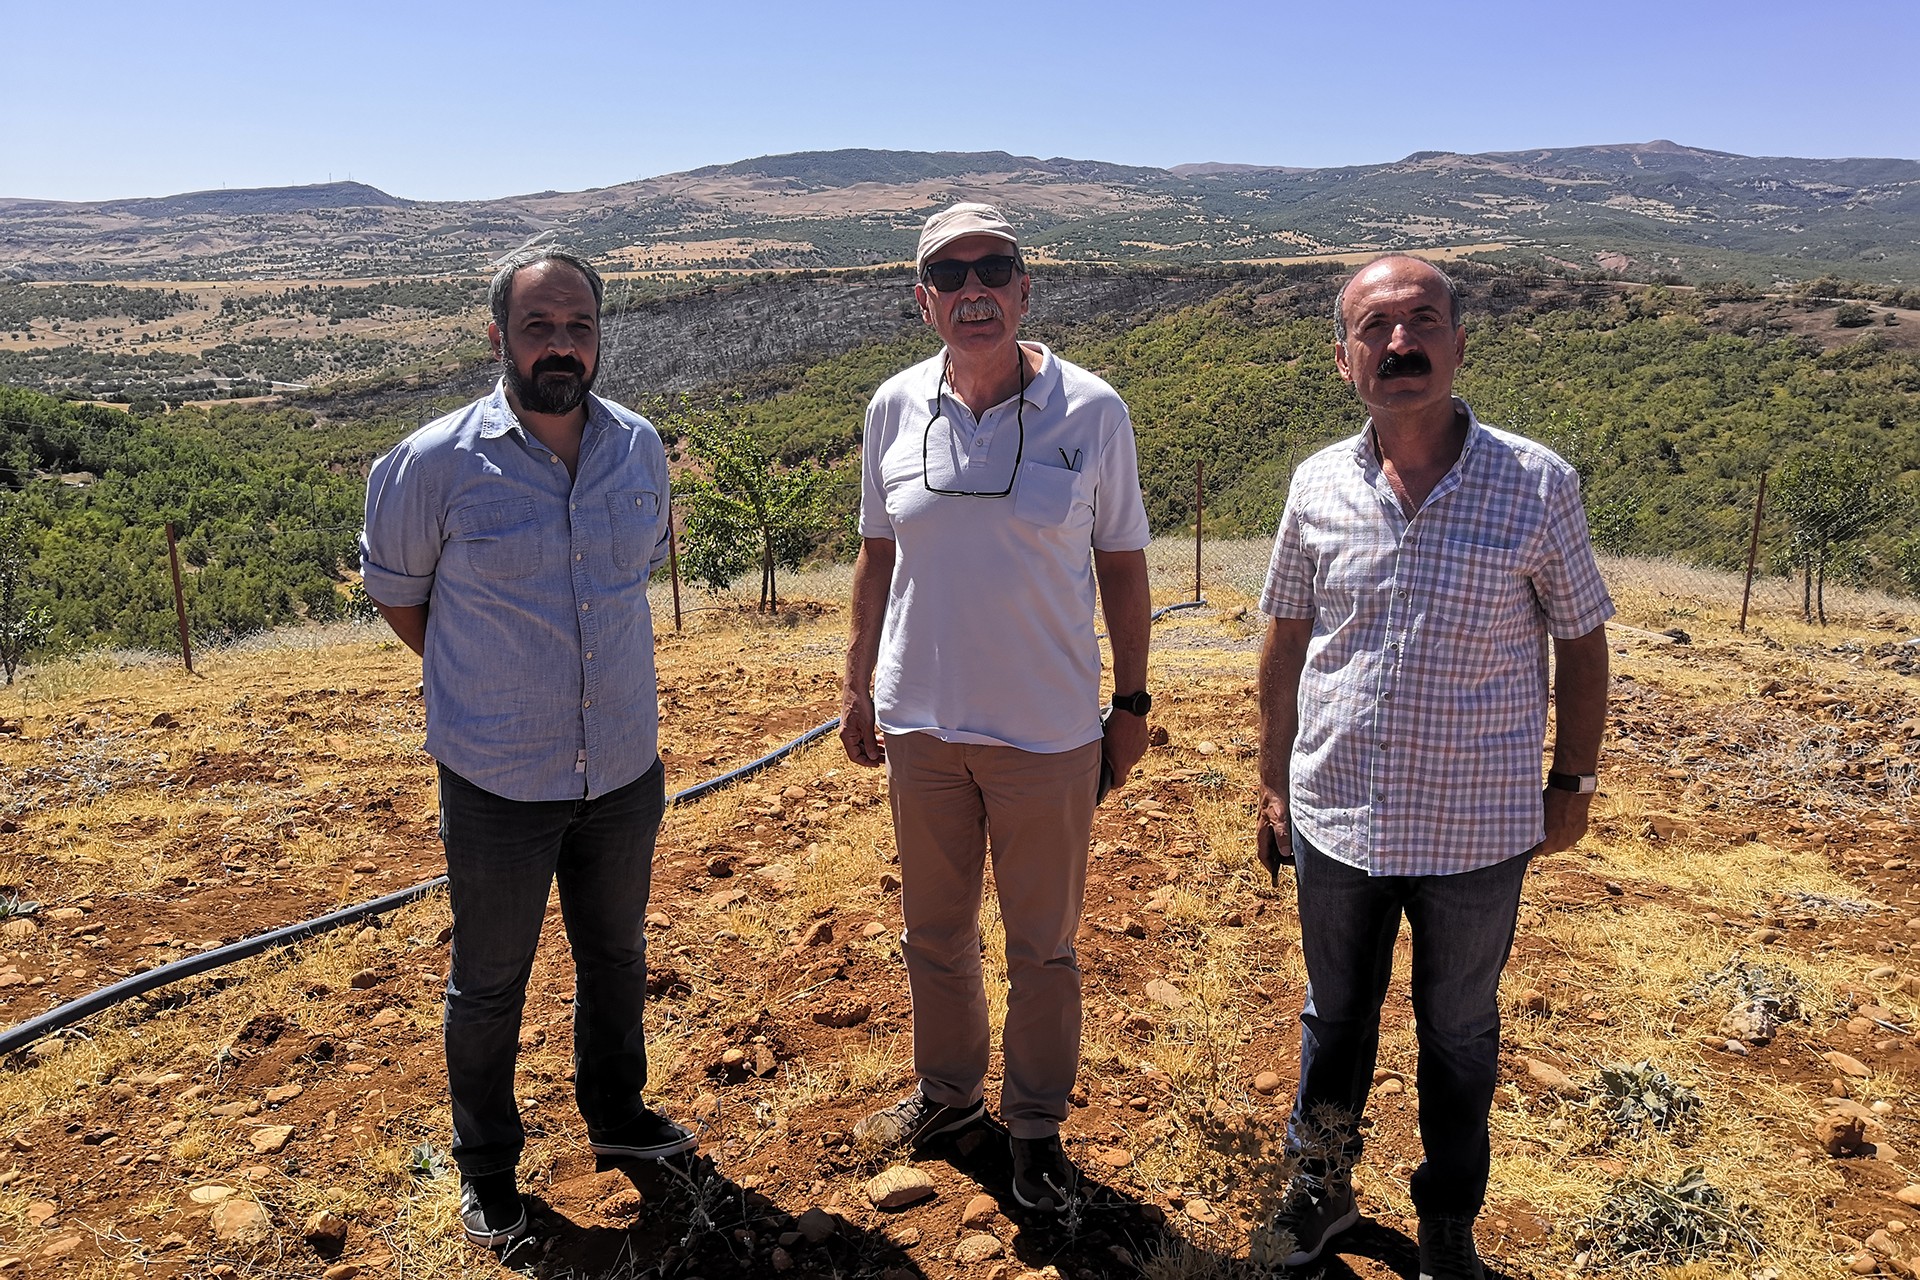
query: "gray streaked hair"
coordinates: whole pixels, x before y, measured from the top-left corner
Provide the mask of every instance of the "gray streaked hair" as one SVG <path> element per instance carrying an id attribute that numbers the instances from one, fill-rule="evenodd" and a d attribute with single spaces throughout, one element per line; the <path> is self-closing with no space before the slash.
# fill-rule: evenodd
<path id="1" fill-rule="evenodd" d="M 1456 329 L 1460 327 L 1463 316 L 1461 296 L 1458 287 L 1451 277 L 1433 263 L 1410 254 L 1389 253 L 1383 254 L 1368 262 L 1347 279 L 1337 294 L 1333 310 L 1336 341 L 1344 344 L 1347 334 L 1344 313 L 1344 301 L 1349 287 L 1359 276 L 1380 263 L 1397 260 L 1418 262 L 1434 271 L 1445 287 L 1449 298 L 1451 326 Z"/>
<path id="2" fill-rule="evenodd" d="M 544 262 L 557 261 L 569 265 L 583 276 L 591 289 L 598 312 L 603 302 L 604 284 L 597 270 L 584 258 L 565 250 L 552 247 L 537 246 L 516 250 L 500 261 L 492 278 L 489 289 L 489 305 L 493 321 L 504 331 L 508 326 L 510 295 L 513 279 L 521 269 Z"/>

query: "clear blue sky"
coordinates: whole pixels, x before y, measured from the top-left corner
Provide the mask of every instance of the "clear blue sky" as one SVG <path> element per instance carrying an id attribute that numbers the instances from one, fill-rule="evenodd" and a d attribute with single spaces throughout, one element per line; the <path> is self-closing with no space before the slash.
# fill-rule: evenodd
<path id="1" fill-rule="evenodd" d="M 927 4 L 751 2 L 502 4 L 487 0 L 48 3 L 6 0 L 0 195 L 80 200 L 353 178 L 412 199 L 458 199 L 592 187 L 769 153 L 844 147 L 1008 151 L 1154 165 L 1213 160 L 1312 166 L 1381 162 L 1423 149 L 1482 151 L 1664 139 L 1749 155 L 1920 157 L 1920 6 L 1911 1 L 1666 0 L 1578 6 L 1559 3 L 1306 4 L 1238 2 L 993 4 L 938 22 Z"/>

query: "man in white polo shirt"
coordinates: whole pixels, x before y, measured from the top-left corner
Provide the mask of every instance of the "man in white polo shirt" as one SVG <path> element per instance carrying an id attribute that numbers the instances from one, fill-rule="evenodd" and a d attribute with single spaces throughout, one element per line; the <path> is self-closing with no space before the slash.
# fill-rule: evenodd
<path id="1" fill-rule="evenodd" d="M 1149 539 L 1128 409 L 1105 382 L 1017 335 L 1032 289 L 1013 227 L 991 206 L 961 202 L 930 216 L 919 240 L 915 296 L 923 318 L 946 343 L 941 353 L 887 380 L 873 398 L 864 423 L 862 503 L 840 737 L 854 764 L 886 767 L 903 884 L 904 952 L 914 1010 L 915 1093 L 858 1124 L 855 1135 L 888 1146 L 917 1146 L 981 1119 L 990 1043 L 979 928 L 985 858 L 990 854 L 1007 941 L 1008 995 L 1000 1114 L 1011 1136 L 1014 1197 L 1027 1208 L 1065 1209 L 1075 1178 L 1058 1138 L 1080 1055 L 1081 997 L 1076 948 L 1093 811 L 1102 780 L 1122 783 L 1146 749 L 1148 590 L 1144 548 Z M 1102 724 L 1101 657 L 1094 626 L 1095 580 L 1113 653 L 1115 711 Z"/>

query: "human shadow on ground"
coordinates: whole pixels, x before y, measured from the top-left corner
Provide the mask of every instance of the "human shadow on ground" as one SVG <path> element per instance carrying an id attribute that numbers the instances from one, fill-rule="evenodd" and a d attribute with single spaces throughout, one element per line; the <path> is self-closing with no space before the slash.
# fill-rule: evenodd
<path id="1" fill-rule="evenodd" d="M 553 1185 L 547 1195 L 525 1193 L 532 1229 L 529 1237 L 503 1251 L 499 1261 L 506 1269 L 546 1280 L 669 1280 L 676 1277 L 808 1277 L 889 1274 L 900 1280 L 924 1280 L 925 1274 L 909 1255 L 882 1235 L 817 1209 L 797 1217 L 757 1191 L 745 1188 L 719 1172 L 710 1157 L 698 1154 L 664 1161 L 596 1159 L 597 1171 Z"/>

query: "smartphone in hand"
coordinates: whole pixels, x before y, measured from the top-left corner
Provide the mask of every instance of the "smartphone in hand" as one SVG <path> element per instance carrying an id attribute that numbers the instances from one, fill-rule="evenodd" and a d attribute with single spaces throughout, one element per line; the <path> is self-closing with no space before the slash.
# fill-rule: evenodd
<path id="1" fill-rule="evenodd" d="M 1282 844 L 1278 833 L 1272 825 L 1263 818 L 1257 821 L 1257 856 L 1262 865 L 1269 871 L 1273 886 L 1277 887 L 1279 883 L 1279 870 L 1282 865 L 1291 865 L 1294 861 L 1290 844 Z"/>

